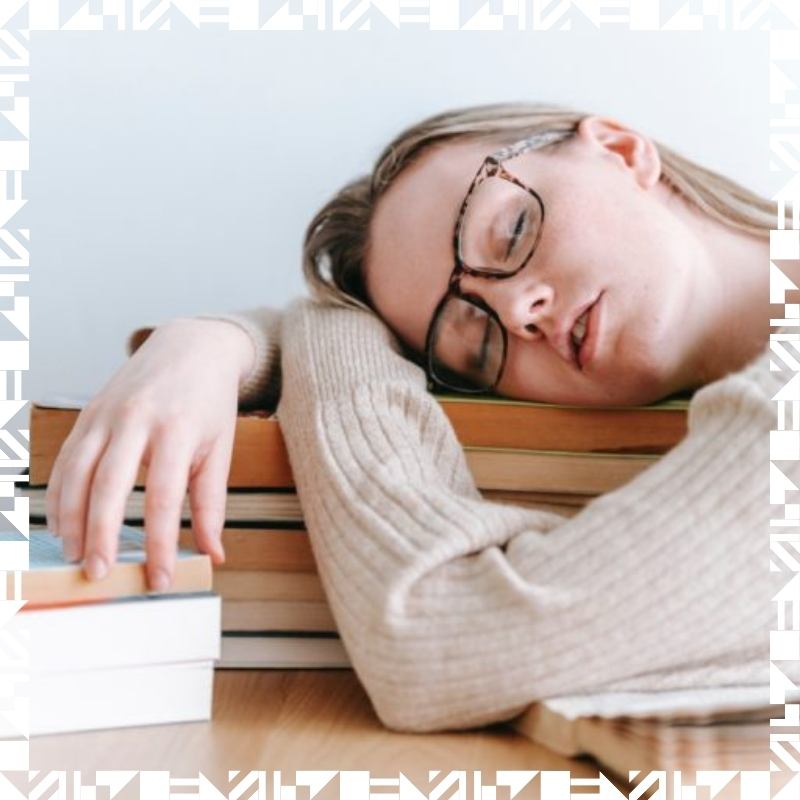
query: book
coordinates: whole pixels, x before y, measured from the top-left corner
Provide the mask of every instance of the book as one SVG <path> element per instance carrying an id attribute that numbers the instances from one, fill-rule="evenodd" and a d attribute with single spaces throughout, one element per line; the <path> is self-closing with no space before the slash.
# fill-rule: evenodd
<path id="1" fill-rule="evenodd" d="M 268 668 L 291 669 L 327 668 L 351 668 L 350 660 L 338 635 L 327 633 L 306 633 L 290 635 L 284 633 L 266 632 L 240 633 L 223 633 L 221 647 L 221 657 L 218 663 L 218 668 Z"/>
<path id="2" fill-rule="evenodd" d="M 34 672 L 61 672 L 120 668 L 193 661 L 211 661 L 219 658 L 220 620 L 220 597 L 207 593 L 117 598 L 105 602 L 36 609 L 24 607 L 8 622 L 6 630 L 22 637 L 27 644 L 30 668 Z"/>
<path id="3" fill-rule="evenodd" d="M 209 557 L 183 550 L 178 556 L 173 585 L 165 592 L 149 593 L 145 571 L 144 532 L 121 526 L 117 559 L 106 578 L 98 582 L 86 579 L 81 565 L 64 562 L 61 540 L 49 531 L 32 528 L 29 541 L 30 570 L 21 574 L 21 594 L 26 604 L 8 623 L 9 634 L 26 643 L 29 659 L 26 677 L 30 703 L 30 733 L 34 735 L 138 725 L 210 719 L 214 661 L 220 654 L 220 597 L 211 594 L 211 566 Z"/>
<path id="4" fill-rule="evenodd" d="M 65 672 L 32 673 L 29 681 L 30 734 L 35 735 L 85 731 L 110 728 L 209 720 L 212 708 L 214 662 L 209 660 L 119 667 L 114 669 L 90 669 Z M 0 735 L 18 735 L 17 731 L 7 730 Z"/>
<path id="5" fill-rule="evenodd" d="M 769 687 L 741 686 L 645 693 L 627 692 L 552 698 L 533 704 L 509 723 L 513 728 L 552 750 L 569 757 L 588 755 L 623 778 L 630 770 L 703 770 L 708 769 L 769 770 L 769 720 L 782 714 L 783 706 L 770 706 Z"/>
<path id="6" fill-rule="evenodd" d="M 318 574 L 314 572 L 285 572 L 269 570 L 246 570 L 234 571 L 215 571 L 213 577 L 213 589 L 222 596 L 224 600 L 276 600 L 299 601 L 322 601 L 326 599 Z"/>
<path id="7" fill-rule="evenodd" d="M 661 456 L 649 454 L 578 453 L 565 451 L 553 451 L 464 447 L 465 459 L 479 490 L 497 490 L 552 493 L 564 493 L 598 495 L 620 487 L 657 462 Z M 240 495 L 253 504 L 266 500 L 272 502 L 272 490 L 285 488 L 266 485 L 260 491 Z M 283 483 L 293 488 L 293 479 L 290 475 Z M 230 519 L 235 512 L 231 509 L 231 514 L 226 516 Z"/>
<path id="8" fill-rule="evenodd" d="M 332 614 L 326 601 L 242 600 L 225 599 L 222 608 L 222 632 L 270 632 L 282 631 L 327 632 L 334 633 L 338 631 Z"/>
<path id="9" fill-rule="evenodd" d="M 219 667 L 282 668 L 349 667 L 349 661 L 342 645 L 319 578 L 277 417 L 264 411 L 239 413 L 229 474 L 223 542 L 227 562 L 214 570 L 211 587 L 222 597 L 222 640 Z M 626 482 L 650 466 L 685 435 L 687 401 L 671 401 L 640 409 L 588 409 L 453 395 L 438 397 L 464 448 L 467 463 L 483 496 L 493 502 L 523 505 L 572 517 L 594 498 Z M 86 400 L 78 403 L 69 398 L 51 398 L 49 409 L 42 401 L 32 409 L 30 486 L 27 491 L 32 519 L 44 519 L 46 484 L 56 456 Z M 124 511 L 126 526 L 145 525 L 146 468 L 141 467 Z M 184 551 L 193 548 L 189 497 L 183 499 L 179 545 Z"/>
<path id="10" fill-rule="evenodd" d="M 303 515 L 299 499 L 295 491 L 277 490 L 228 491 L 226 498 L 226 522 L 241 525 L 275 526 L 281 523 L 294 523 L 295 527 L 302 526 Z M 124 511 L 124 520 L 126 525 L 142 524 L 145 518 L 145 488 L 135 488 L 127 498 Z M 29 512 L 32 519 L 44 520 L 46 512 L 45 498 L 46 487 L 30 486 L 20 488 L 19 495 L 29 498 Z M 181 520 L 188 523 L 191 518 L 189 498 L 187 494 L 184 498 L 181 510 Z"/>
<path id="11" fill-rule="evenodd" d="M 307 531 L 299 527 L 291 529 L 267 527 L 255 527 L 241 528 L 225 526 L 222 533 L 222 543 L 225 550 L 225 562 L 214 567 L 215 572 L 264 570 L 290 572 L 316 572 L 316 565 Z M 181 528 L 179 535 L 179 547 L 190 550 L 195 547 L 194 539 L 190 528 Z"/>
<path id="12" fill-rule="evenodd" d="M 599 495 L 620 487 L 657 462 L 660 456 L 645 454 L 578 453 L 562 451 L 554 451 L 466 447 L 465 451 L 467 462 L 476 484 L 480 490 L 499 490 L 523 492 L 551 492 Z"/>
<path id="13" fill-rule="evenodd" d="M 257 487 L 292 488 L 293 482 L 287 453 L 277 422 L 271 421 L 269 415 L 261 410 L 238 414 L 234 437 L 232 461 L 229 477 L 229 487 L 234 488 Z M 47 485 L 57 455 L 75 423 L 86 398 L 78 397 L 73 401 L 57 396 L 65 404 L 60 407 L 43 406 L 40 401 L 32 402 L 30 422 L 30 485 Z M 146 468 L 141 464 L 135 482 L 138 487 L 146 484 Z"/>
<path id="14" fill-rule="evenodd" d="M 442 393 L 434 395 L 450 421 L 463 447 L 516 448 L 530 450 L 552 450 L 585 452 L 665 454 L 686 436 L 688 411 L 692 393 L 687 391 L 645 406 L 592 407 L 514 400 L 492 395 L 473 396 L 454 393 Z"/>
<path id="15" fill-rule="evenodd" d="M 676 445 L 687 434 L 688 396 L 677 396 L 648 406 L 591 408 L 509 400 L 490 396 L 477 398 L 460 395 L 436 395 L 437 399 L 454 428 L 456 435 L 464 448 L 592 453 L 661 455 Z M 277 416 L 264 411 L 239 412 L 236 424 L 231 465 L 228 481 L 229 488 L 291 488 L 294 484 L 287 452 Z M 57 454 L 86 402 L 86 397 L 49 396 L 34 402 L 31 409 L 31 485 L 47 484 Z M 135 484 L 145 486 L 147 470 L 141 466 Z"/>
<path id="16" fill-rule="evenodd" d="M 277 490 L 229 490 L 226 497 L 225 527 L 229 529 L 253 530 L 266 529 L 303 530 L 303 515 L 299 499 L 295 491 Z M 483 497 L 488 500 L 545 509 L 565 514 L 575 514 L 598 495 L 588 494 L 541 492 L 528 492 L 504 490 L 482 490 Z M 142 526 L 145 516 L 145 489 L 136 487 L 127 498 L 124 513 L 124 523 L 129 526 Z M 34 486 L 22 486 L 17 494 L 29 499 L 29 513 L 32 521 L 39 523 L 45 522 L 45 499 L 46 487 Z M 190 505 L 188 495 L 183 501 L 181 512 L 181 522 L 189 526 L 191 520 Z"/>
<path id="17" fill-rule="evenodd" d="M 29 544 L 30 570 L 21 573 L 21 595 L 29 607 L 50 606 L 104 600 L 117 597 L 144 595 L 149 592 L 145 567 L 144 532 L 124 524 L 120 530 L 117 561 L 110 567 L 108 575 L 103 580 L 91 581 L 85 576 L 81 563 L 67 563 L 63 557 L 62 540 L 46 530 L 31 529 Z M 212 585 L 211 563 L 209 556 L 183 549 L 178 552 L 173 581 L 165 593 L 210 592 Z M 14 580 L 14 573 L 5 575 L 6 582 Z M 6 585 L 7 596 L 13 596 L 12 588 Z"/>

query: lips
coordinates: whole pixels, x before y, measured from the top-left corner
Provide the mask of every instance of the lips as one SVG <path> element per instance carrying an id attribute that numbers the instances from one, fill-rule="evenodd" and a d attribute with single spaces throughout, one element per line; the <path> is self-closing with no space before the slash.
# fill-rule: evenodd
<path id="1" fill-rule="evenodd" d="M 590 307 L 588 313 L 586 321 L 586 331 L 580 347 L 577 353 L 577 359 L 580 370 L 584 371 L 594 356 L 597 342 L 602 309 L 601 302 L 605 292 L 603 290 Z"/>
<path id="2" fill-rule="evenodd" d="M 565 331 L 565 342 L 570 357 L 569 359 L 576 368 L 580 369 L 579 359 L 578 357 L 579 347 L 574 340 L 573 335 L 578 325 L 578 321 L 587 313 L 587 316 L 584 321 L 584 335 L 581 341 L 581 347 L 584 343 L 588 335 L 588 312 L 597 300 L 597 296 L 594 299 L 577 309 L 572 319 L 570 324 Z"/>

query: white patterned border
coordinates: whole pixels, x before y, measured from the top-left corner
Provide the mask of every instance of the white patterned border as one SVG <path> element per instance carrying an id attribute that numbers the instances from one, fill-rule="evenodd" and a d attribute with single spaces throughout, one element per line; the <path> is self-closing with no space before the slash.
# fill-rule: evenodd
<path id="1" fill-rule="evenodd" d="M 771 767 L 776 770 L 800 771 L 800 704 L 787 702 L 787 692 L 796 688 L 783 672 L 782 662 L 800 660 L 800 562 L 796 557 L 800 544 L 800 505 L 786 494 L 798 489 L 783 473 L 775 461 L 800 461 L 800 364 L 796 357 L 800 350 L 800 332 L 770 335 L 771 370 L 783 373 L 784 385 L 775 396 L 777 425 L 770 433 L 770 504 L 780 506 L 781 515 L 770 518 L 770 570 L 785 575 L 785 585 L 774 598 L 776 619 L 770 638 L 770 700 L 784 705 L 784 716 L 771 720 L 770 734 Z M 775 197 L 779 204 L 776 228 L 770 236 L 770 302 L 784 305 L 783 318 L 770 320 L 773 326 L 800 327 L 800 305 L 786 303 L 786 291 L 797 288 L 786 277 L 776 262 L 782 259 L 800 259 L 800 93 L 792 76 L 800 66 L 800 27 L 796 20 L 793 28 L 771 30 L 769 34 L 771 118 L 770 123 L 770 170 L 781 173 L 783 186 Z M 791 411 L 791 423 L 787 423 L 787 411 Z"/>
<path id="2" fill-rule="evenodd" d="M 24 182 L 29 166 L 29 33 L 23 17 L 13 24 L 5 0 L 0 0 L 0 112 L 11 124 L 14 133 L 0 143 L 0 312 L 5 318 L 0 351 L 0 437 L 14 454 L 14 458 L 4 457 L 0 471 L 0 507 L 6 523 L 0 533 L 0 693 L 0 723 L 3 738 L 0 742 L 0 770 L 28 768 L 29 748 L 29 723 L 27 690 L 28 644 L 7 631 L 5 623 L 22 607 L 20 575 L 28 568 L 29 500 L 15 495 L 16 484 L 28 482 L 27 475 L 20 474 L 29 464 L 29 432 L 24 421 L 26 406 L 21 380 L 29 368 L 29 250 L 30 232 L 24 221 Z M 14 340 L 6 339 L 14 329 Z"/>
<path id="3" fill-rule="evenodd" d="M 0 5 L 0 28 L 17 18 L 26 20 L 16 25 L 16 30 L 169 30 L 173 27 L 221 25 L 231 30 L 301 31 L 306 30 L 370 30 L 378 27 L 460 31 L 527 31 L 592 29 L 614 27 L 640 31 L 783 30 L 800 28 L 800 4 L 795 0 L 1 0 Z"/>
<path id="4" fill-rule="evenodd" d="M 390 777 L 378 776 L 366 771 L 311 770 L 288 773 L 285 779 L 280 771 L 230 771 L 225 785 L 215 784 L 200 772 L 197 778 L 174 778 L 166 771 L 109 770 L 97 773 L 90 782 L 79 774 L 64 771 L 34 772 L 27 776 L 0 776 L 0 796 L 5 800 L 27 800 L 31 798 L 129 800 L 295 800 L 299 797 L 313 799 L 327 788 L 326 796 L 330 797 L 332 787 L 340 800 L 461 800 L 491 800 L 507 796 L 512 800 L 568 800 L 598 798 L 605 800 L 712 800 L 716 798 L 750 800 L 795 800 L 797 794 L 789 783 L 783 791 L 770 794 L 770 772 L 711 771 L 699 773 L 694 781 L 684 780 L 680 773 L 650 772 L 638 779 L 635 789 L 625 796 L 602 773 L 597 779 L 573 778 L 567 771 L 498 770 L 494 774 L 463 770 L 444 772 L 432 769 L 428 774 L 427 786 L 401 772 Z"/>
<path id="5" fill-rule="evenodd" d="M 0 342 L 0 408 L 3 438 L 20 458 L 2 465 L 11 469 L 28 467 L 28 431 L 14 427 L 13 419 L 23 408 L 22 376 L 29 368 L 29 304 L 27 294 L 30 232 L 22 220 L 23 182 L 29 167 L 29 40 L 31 31 L 72 31 L 170 30 L 174 28 L 222 26 L 232 31 L 326 31 L 419 28 L 430 30 L 528 31 L 615 28 L 644 31 L 764 31 L 770 41 L 771 169 L 784 175 L 784 185 L 774 199 L 791 212 L 790 227 L 780 214 L 770 242 L 770 290 L 772 302 L 785 304 L 784 318 L 772 324 L 800 326 L 800 306 L 784 303 L 788 281 L 774 261 L 800 258 L 800 90 L 792 75 L 800 75 L 800 2 L 796 0 L 0 0 L 0 110 L 19 134 L 0 143 L 0 266 L 0 298 L 14 299 L 0 310 L 25 340 Z M 411 800 L 427 797 L 407 777 L 377 778 L 366 772 L 297 772 L 293 784 L 282 783 L 281 772 L 230 772 L 225 794 L 200 773 L 197 778 L 175 778 L 165 771 L 102 771 L 86 784 L 78 772 L 29 772 L 28 701 L 16 691 L 27 669 L 26 643 L 13 640 L 2 626 L 20 607 L 20 575 L 28 566 L 28 500 L 14 496 L 14 486 L 25 476 L 0 474 L 0 497 L 13 498 L 13 509 L 2 511 L 17 535 L 0 540 L 0 578 L 4 587 L 0 615 L 0 664 L 3 668 L 0 725 L 18 736 L 0 740 L 0 799 L 19 800 L 30 797 L 138 797 L 144 800 L 168 800 L 178 791 L 181 797 L 294 800 L 300 787 L 312 798 L 337 775 L 343 800 L 370 800 L 372 788 L 391 787 L 397 793 L 382 796 Z M 773 461 L 800 458 L 800 363 L 790 352 L 800 353 L 800 333 L 770 337 L 775 369 L 792 373 L 776 398 L 777 427 L 770 439 L 770 503 L 783 506 L 783 517 L 771 520 L 770 545 L 771 569 L 786 573 L 786 586 L 775 598 L 777 620 L 771 635 L 771 700 L 785 705 L 785 717 L 771 721 L 771 771 L 708 771 L 697 774 L 694 782 L 683 781 L 679 772 L 631 773 L 633 800 L 649 788 L 654 799 L 732 796 L 731 789 L 743 800 L 800 798 L 800 705 L 785 703 L 787 690 L 793 687 L 781 671 L 779 662 L 800 659 L 800 574 L 800 504 L 787 502 L 787 491 L 797 491 Z M 493 798 L 501 787 L 516 799 L 535 787 L 548 800 L 569 800 L 572 796 L 623 798 L 605 777 L 578 780 L 566 772 L 497 771 L 493 784 L 482 784 L 480 773 L 431 773 L 429 781 L 439 780 L 437 798 L 448 785 L 456 800 Z M 791 426 L 787 427 L 786 410 L 793 412 Z"/>

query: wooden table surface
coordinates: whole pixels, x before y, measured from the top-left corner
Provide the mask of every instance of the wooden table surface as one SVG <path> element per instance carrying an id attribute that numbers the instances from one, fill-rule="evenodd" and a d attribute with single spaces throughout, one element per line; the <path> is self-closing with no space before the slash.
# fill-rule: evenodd
<path id="1" fill-rule="evenodd" d="M 200 770 L 214 781 L 223 781 L 229 769 L 290 771 L 299 770 L 369 770 L 372 777 L 396 777 L 401 770 L 407 775 L 427 775 L 427 770 L 483 770 L 487 785 L 496 770 L 569 770 L 573 777 L 597 778 L 599 768 L 589 759 L 564 759 L 502 725 L 468 731 L 433 734 L 401 734 L 383 728 L 360 684 L 351 670 L 216 670 L 212 721 L 38 737 L 31 741 L 31 769 L 83 770 L 85 775 L 103 769 L 169 770 L 173 777 L 194 778 Z"/>

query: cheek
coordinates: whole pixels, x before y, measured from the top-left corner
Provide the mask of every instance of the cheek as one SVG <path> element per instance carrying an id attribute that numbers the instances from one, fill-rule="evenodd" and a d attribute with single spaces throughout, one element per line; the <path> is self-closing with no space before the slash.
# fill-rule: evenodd
<path id="1" fill-rule="evenodd" d="M 623 210 L 607 207 L 596 197 L 588 198 L 584 197 L 560 209 L 554 209 L 542 233 L 538 254 L 542 278 L 550 281 L 561 298 L 556 301 L 558 306 L 570 307 L 591 297 L 602 289 L 614 285 L 630 289 L 630 281 L 647 277 L 641 266 L 649 261 L 644 246 L 649 238 L 644 231 L 632 236 L 630 221 L 625 223 Z"/>
<path id="2" fill-rule="evenodd" d="M 629 309 L 616 307 L 612 312 L 614 316 L 629 315 L 629 321 L 619 333 L 610 327 L 605 333 L 607 350 L 603 364 L 591 373 L 582 374 L 566 363 L 544 343 L 519 342 L 515 345 L 510 342 L 503 378 L 498 387 L 499 393 L 510 398 L 542 402 L 584 405 L 625 405 L 649 403 L 663 396 L 669 384 L 673 362 L 674 342 L 661 326 L 661 317 L 657 315 L 637 320 Z"/>
<path id="3" fill-rule="evenodd" d="M 664 396 L 682 352 L 680 334 L 693 284 L 690 242 L 653 201 L 633 191 L 601 192 L 583 190 L 553 209 L 542 235 L 539 265 L 543 277 L 550 277 L 569 305 L 604 289 L 608 294 L 603 336 L 606 361 L 593 375 L 577 373 L 543 342 L 510 342 L 505 372 L 497 391 L 509 397 L 545 402 L 602 405 L 650 403 Z"/>
<path id="4" fill-rule="evenodd" d="M 657 349 L 675 341 L 675 325 L 679 326 L 691 300 L 694 265 L 691 244 L 685 234 L 659 206 L 646 197 L 629 192 L 616 194 L 617 204 L 600 206 L 593 214 L 589 214 L 590 202 L 574 207 L 580 211 L 571 236 L 562 218 L 552 225 L 554 238 L 548 251 L 548 263 L 569 301 L 575 302 L 603 290 L 607 291 L 606 336 L 612 336 L 620 358 L 644 370 L 653 345 Z"/>

